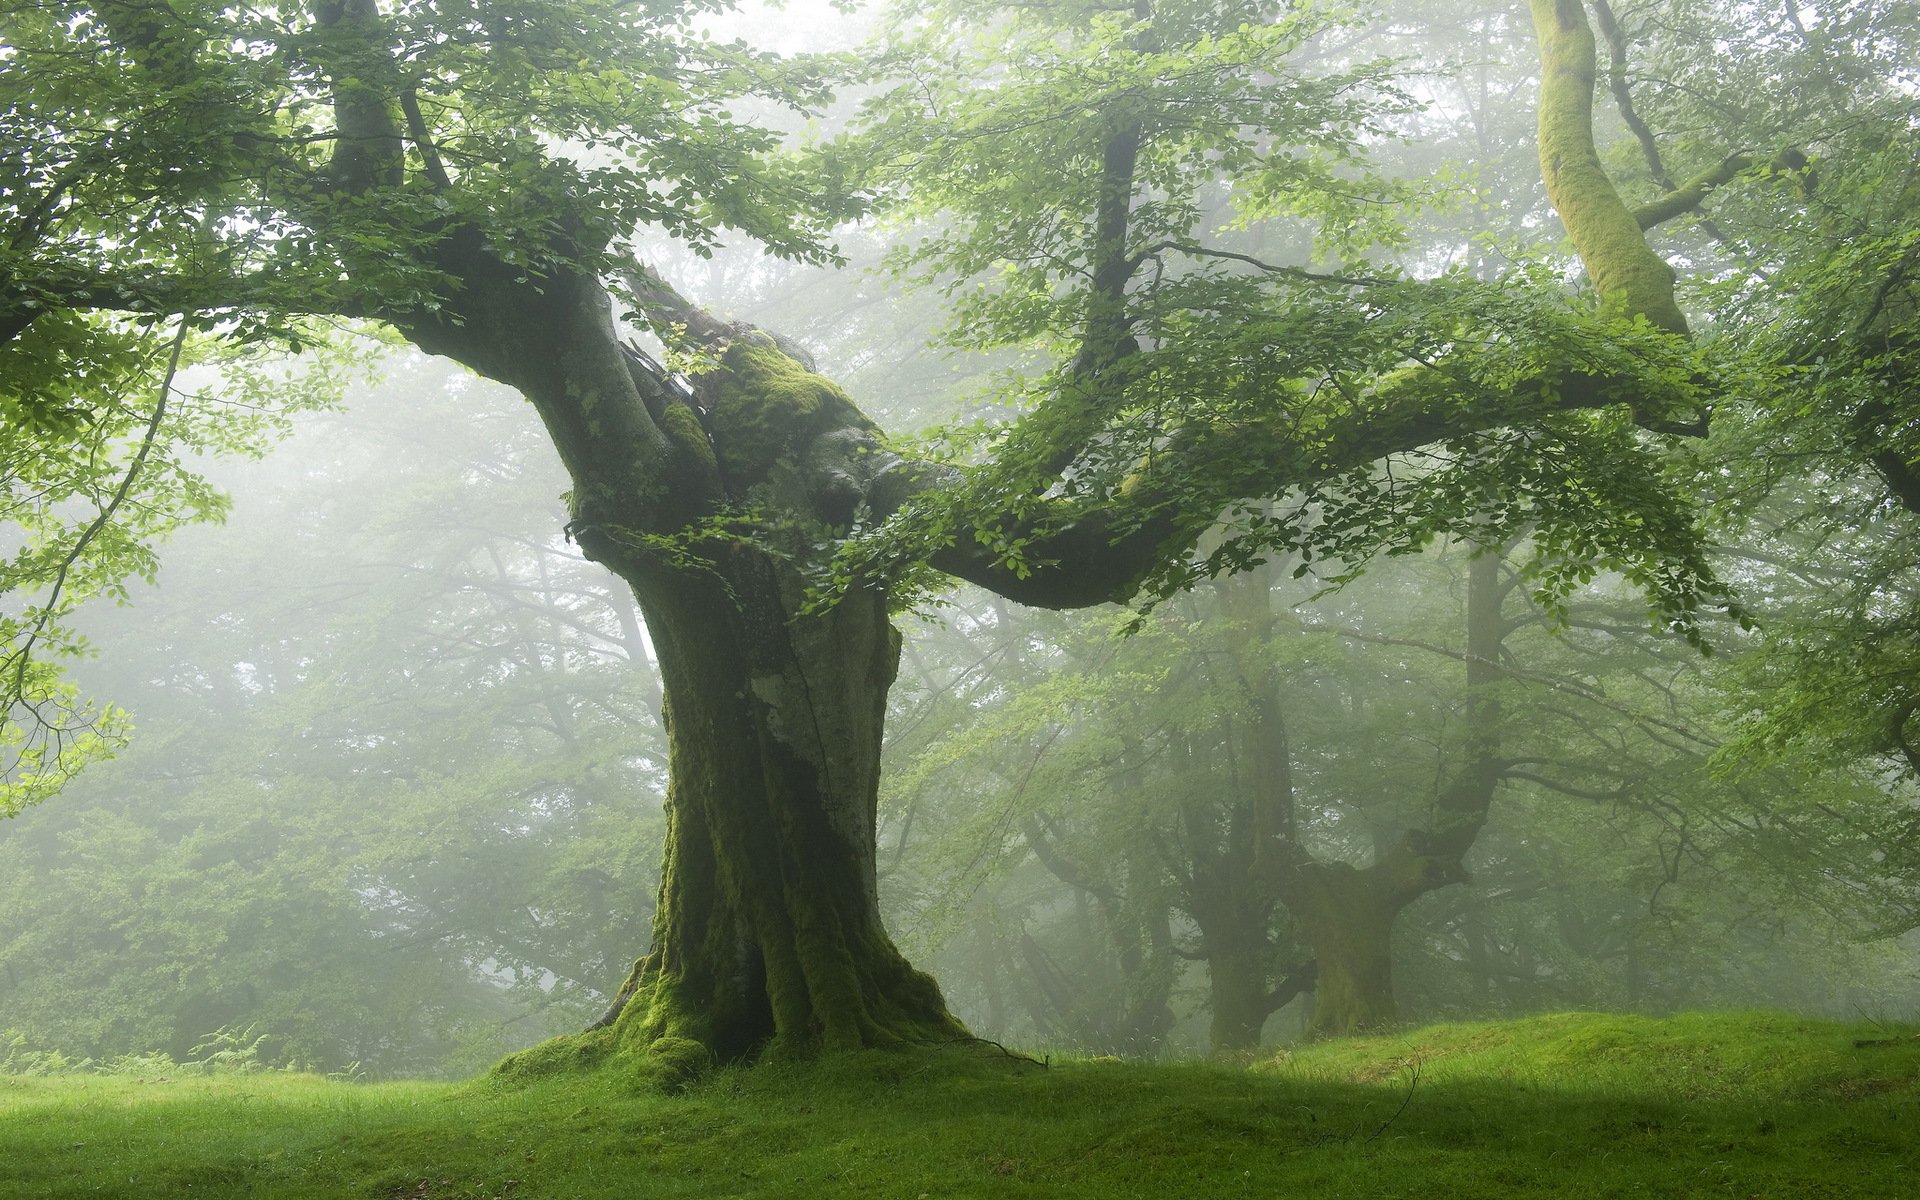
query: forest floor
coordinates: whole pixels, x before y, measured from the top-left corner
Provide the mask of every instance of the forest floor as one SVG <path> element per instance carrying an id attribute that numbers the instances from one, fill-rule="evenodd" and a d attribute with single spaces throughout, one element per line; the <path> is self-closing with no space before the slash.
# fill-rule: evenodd
<path id="1" fill-rule="evenodd" d="M 671 1198 L 1280 1197 L 1730 1197 L 1775 1200 L 1920 1197 L 1920 1029 L 1832 1024 L 1770 1014 L 1692 1014 L 1666 1019 L 1567 1013 L 1500 1023 L 1434 1026 L 1385 1037 L 1326 1042 L 1239 1066 L 1056 1060 L 1045 1068 L 961 1047 L 719 1071 L 674 1097 L 637 1090 L 615 1071 L 512 1085 L 486 1079 L 460 1084 L 353 1084 L 272 1072 L 198 1077 L 0 1077 L 0 1197 L 112 1197 Z"/>

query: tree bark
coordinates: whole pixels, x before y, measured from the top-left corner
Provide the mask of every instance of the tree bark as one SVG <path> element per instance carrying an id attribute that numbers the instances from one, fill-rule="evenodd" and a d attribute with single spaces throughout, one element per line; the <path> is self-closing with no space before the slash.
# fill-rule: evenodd
<path id="1" fill-rule="evenodd" d="M 573 481 L 571 530 L 584 552 L 631 585 L 657 654 L 669 748 L 668 835 L 652 943 L 595 1029 L 510 1059 L 505 1069 L 533 1071 L 614 1054 L 678 1078 L 714 1060 L 955 1039 L 965 1035 L 931 979 L 909 967 L 884 930 L 878 906 L 875 833 L 882 722 L 901 647 L 881 592 L 854 587 L 830 605 L 815 605 L 805 568 L 853 515 L 873 477 L 889 461 L 873 443 L 873 427 L 844 394 L 750 329 L 703 323 L 718 360 L 686 397 L 621 350 L 604 289 L 591 277 L 514 279 L 482 248 L 461 259 L 453 238 L 447 256 L 468 282 L 459 312 L 394 316 L 413 341 L 517 387 L 537 409 Z"/>
<path id="2" fill-rule="evenodd" d="M 1229 942 L 1225 930 L 1215 928 L 1204 932 L 1211 1012 L 1210 1041 L 1213 1051 L 1230 1053 L 1258 1047 L 1264 1025 L 1273 1010 L 1271 981 L 1274 950 L 1268 935 L 1266 920 L 1240 930 L 1244 936 Z"/>
<path id="3" fill-rule="evenodd" d="M 1602 314 L 1624 319 L 1643 317 L 1656 327 L 1683 336 L 1688 332 L 1687 321 L 1675 298 L 1673 268 L 1648 246 L 1640 220 L 1624 203 L 1601 162 L 1593 139 L 1593 96 L 1597 78 L 1597 46 L 1582 0 L 1530 0 L 1542 71 L 1538 116 L 1538 148 L 1542 177 L 1553 206 L 1560 215 L 1598 294 Z"/>
<path id="4" fill-rule="evenodd" d="M 1398 1016 L 1392 981 L 1392 927 L 1405 902 L 1391 888 L 1383 886 L 1379 867 L 1359 868 L 1343 863 L 1315 864 L 1301 872 L 1296 886 L 1290 890 L 1289 908 L 1317 963 L 1316 991 L 1309 1026 L 1310 1037 L 1340 1036 L 1391 1026 Z"/>
<path id="5" fill-rule="evenodd" d="M 672 775 L 668 796 L 668 838 L 653 946 L 621 991 L 629 998 L 612 1027 L 621 1049 L 647 1048 L 661 1039 L 690 1039 L 726 1060 L 770 1050 L 795 1052 L 949 1040 L 964 1035 L 931 979 L 908 966 L 883 928 L 878 904 L 874 838 L 882 723 L 900 647 L 880 595 L 856 592 L 823 613 L 805 613 L 805 579 L 761 548 L 741 545 L 717 553 L 714 572 L 664 571 L 635 578 L 665 680 Z"/>

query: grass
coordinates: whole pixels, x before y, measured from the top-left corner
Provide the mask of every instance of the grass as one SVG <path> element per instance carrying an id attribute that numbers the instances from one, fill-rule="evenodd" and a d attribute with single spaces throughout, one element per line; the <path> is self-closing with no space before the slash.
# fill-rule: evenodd
<path id="1" fill-rule="evenodd" d="M 1569 1013 L 1505 1023 L 1436 1026 L 1386 1037 L 1330 1042 L 1245 1067 L 1068 1061 L 1044 1070 L 958 1048 L 721 1071 L 674 1097 L 643 1091 L 611 1073 L 554 1078 L 527 1085 L 350 1084 L 286 1075 L 0 1077 L 0 1197 L 126 1196 L 460 1198 L 851 1197 L 911 1200 L 976 1197 L 1646 1197 L 1891 1198 L 1920 1196 L 1920 1030 L 1821 1023 L 1768 1014 L 1688 1015 L 1665 1020 Z"/>

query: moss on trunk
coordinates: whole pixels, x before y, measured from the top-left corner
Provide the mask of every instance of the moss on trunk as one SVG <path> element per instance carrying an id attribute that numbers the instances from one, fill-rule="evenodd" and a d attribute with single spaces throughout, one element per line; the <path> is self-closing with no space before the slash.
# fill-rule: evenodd
<path id="1" fill-rule="evenodd" d="M 725 549 L 723 572 L 704 578 L 680 572 L 638 583 L 666 681 L 672 776 L 668 797 L 669 841 L 652 952 L 636 966 L 632 999 L 615 1026 L 624 1047 L 643 1047 L 662 1038 L 691 1038 L 726 1059 L 766 1048 L 798 1052 L 946 1039 L 962 1034 L 931 979 L 908 967 L 882 926 L 877 897 L 874 833 L 882 720 L 900 646 L 879 596 L 855 593 L 824 613 L 802 613 L 804 579 L 758 546 Z"/>
<path id="2" fill-rule="evenodd" d="M 603 524 L 581 529 L 581 544 L 633 585 L 659 659 L 669 746 L 668 835 L 652 948 L 634 967 L 603 1027 L 508 1061 L 509 1073 L 609 1058 L 671 1083 L 713 1061 L 950 1040 L 964 1035 L 932 980 L 906 963 L 883 928 L 877 894 L 875 832 L 882 725 L 900 649 L 883 594 L 855 589 L 830 607 L 815 608 L 801 563 L 830 534 L 846 491 L 859 491 L 872 427 L 842 393 L 773 349 L 745 341 L 725 351 L 717 377 L 704 380 L 718 488 L 733 504 L 730 531 L 752 514 L 747 537 L 714 535 L 711 524 L 642 536 Z M 691 441 L 692 427 L 670 431 Z"/>
<path id="3" fill-rule="evenodd" d="M 610 1025 L 507 1064 L 510 1073 L 607 1058 L 672 1084 L 708 1062 L 953 1040 L 965 1036 L 932 979 L 907 964 L 883 927 L 878 904 L 874 832 L 882 717 L 900 646 L 879 596 L 855 593 L 824 613 L 802 613 L 803 578 L 763 548 L 744 544 L 715 548 L 715 572 L 665 571 L 636 581 L 664 676 L 671 761 L 666 849 L 652 949 L 633 967 Z"/>

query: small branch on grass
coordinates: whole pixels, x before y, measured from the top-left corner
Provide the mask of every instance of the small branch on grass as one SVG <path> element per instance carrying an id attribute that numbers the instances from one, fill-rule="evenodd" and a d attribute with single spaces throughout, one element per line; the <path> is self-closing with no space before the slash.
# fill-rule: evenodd
<path id="1" fill-rule="evenodd" d="M 1407 1065 L 1410 1078 L 1409 1087 L 1398 1109 L 1370 1135 L 1363 1140 L 1363 1144 L 1372 1142 L 1382 1135 L 1385 1131 L 1403 1115 L 1410 1105 L 1420 1080 L 1420 1059 L 1414 1058 L 1409 1060 Z"/>
<path id="2" fill-rule="evenodd" d="M 959 1045 L 975 1045 L 989 1047 L 996 1050 L 1009 1059 L 1038 1066 L 1045 1070 L 1050 1068 L 1050 1055 L 1047 1060 L 1038 1059 L 1028 1055 L 1013 1051 L 1001 1043 L 987 1038 L 976 1036 L 965 1036 L 924 1043 L 937 1047 L 945 1047 Z"/>

